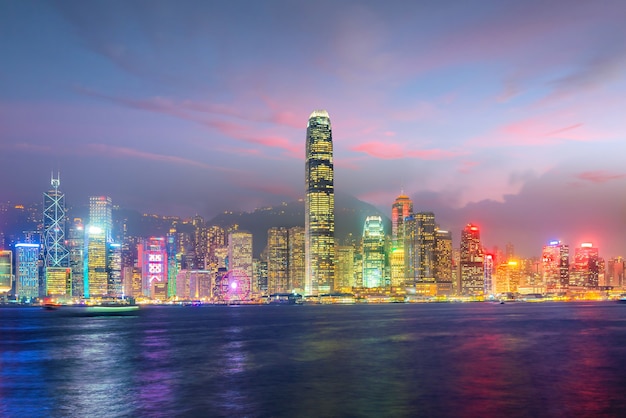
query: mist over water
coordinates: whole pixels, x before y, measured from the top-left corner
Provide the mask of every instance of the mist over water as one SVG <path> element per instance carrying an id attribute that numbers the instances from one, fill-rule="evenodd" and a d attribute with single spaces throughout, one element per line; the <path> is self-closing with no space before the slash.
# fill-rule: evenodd
<path id="1" fill-rule="evenodd" d="M 521 303 L 504 305 L 477 303 L 473 304 L 402 304 L 334 306 L 146 307 L 133 317 L 72 317 L 33 308 L 0 309 L 0 417 L 45 416 L 163 416 L 470 416 L 619 416 L 626 407 L 626 306 L 613 303 Z"/>

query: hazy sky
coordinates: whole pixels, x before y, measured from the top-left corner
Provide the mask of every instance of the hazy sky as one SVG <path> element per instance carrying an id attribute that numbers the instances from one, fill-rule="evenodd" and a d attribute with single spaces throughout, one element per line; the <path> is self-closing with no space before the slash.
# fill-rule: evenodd
<path id="1" fill-rule="evenodd" d="M 2 200 L 37 201 L 48 187 L 51 170 L 61 169 L 62 187 L 70 204 L 86 203 L 90 195 L 108 194 L 119 205 L 152 213 L 187 216 L 197 213 L 210 217 L 223 210 L 245 210 L 304 197 L 304 143 L 307 118 L 313 109 L 328 109 L 333 127 L 336 190 L 349 193 L 390 213 L 393 200 L 403 189 L 414 201 L 416 211 L 434 211 L 442 228 L 450 228 L 457 240 L 463 225 L 472 221 L 481 226 L 484 244 L 504 246 L 510 240 L 523 255 L 538 255 L 544 242 L 557 238 L 574 247 L 588 240 L 599 246 L 602 257 L 626 254 L 626 9 L 623 1 L 510 1 L 153 1 L 0 1 L 0 167 Z"/>

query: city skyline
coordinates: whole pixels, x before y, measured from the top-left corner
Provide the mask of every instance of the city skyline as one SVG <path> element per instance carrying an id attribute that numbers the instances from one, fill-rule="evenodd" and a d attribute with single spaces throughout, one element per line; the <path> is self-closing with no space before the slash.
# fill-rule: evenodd
<path id="1" fill-rule="evenodd" d="M 583 242 L 594 242 L 606 256 L 624 254 L 626 243 L 619 232 L 624 226 L 626 175 L 621 163 L 625 126 L 620 110 L 625 106 L 624 49 L 617 41 L 626 35 L 621 2 L 603 1 L 601 6 L 582 2 L 480 2 L 452 7 L 396 2 L 394 6 L 357 2 L 301 4 L 274 2 L 248 6 L 244 15 L 233 5 L 164 2 L 116 4 L 69 2 L 6 2 L 0 6 L 1 45 L 7 65 L 0 72 L 1 175 L 12 182 L 2 189 L 2 200 L 37 201 L 51 171 L 60 170 L 67 203 L 75 204 L 92 195 L 109 195 L 122 206 L 169 215 L 214 215 L 223 210 L 246 210 L 303 198 L 301 171 L 304 154 L 303 129 L 311 109 L 324 108 L 333 116 L 336 192 L 351 194 L 389 214 L 394 200 L 402 192 L 412 199 L 416 212 L 432 211 L 457 242 L 463 226 L 470 222 L 481 226 L 481 239 L 487 247 L 512 242 L 523 255 L 536 255 L 547 242 L 558 239 L 574 247 Z M 333 10 L 321 20 L 319 10 Z"/>

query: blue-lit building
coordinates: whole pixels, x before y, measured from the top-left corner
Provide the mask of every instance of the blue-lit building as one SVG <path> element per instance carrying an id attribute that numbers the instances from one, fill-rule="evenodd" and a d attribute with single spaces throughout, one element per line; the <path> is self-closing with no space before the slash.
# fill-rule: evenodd
<path id="1" fill-rule="evenodd" d="M 167 293 L 168 299 L 177 295 L 177 276 L 179 269 L 177 259 L 177 246 L 176 237 L 175 233 L 169 233 L 166 237 L 167 268 L 167 273 L 168 275 L 167 280 L 168 286 Z"/>
<path id="2" fill-rule="evenodd" d="M 15 292 L 18 300 L 23 300 L 30 301 L 40 296 L 39 275 L 39 260 L 40 248 L 39 244 L 25 243 L 19 243 L 15 245 L 16 261 L 16 288 Z"/>

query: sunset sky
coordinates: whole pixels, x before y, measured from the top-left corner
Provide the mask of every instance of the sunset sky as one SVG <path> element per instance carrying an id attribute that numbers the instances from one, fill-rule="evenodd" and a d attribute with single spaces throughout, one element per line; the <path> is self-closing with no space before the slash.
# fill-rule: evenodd
<path id="1" fill-rule="evenodd" d="M 33 1 L 0 2 L 0 201 L 38 202 L 49 184 L 51 170 L 61 170 L 62 188 L 69 204 L 86 204 L 90 195 L 110 195 L 116 204 L 145 212 L 184 216 L 198 213 L 209 218 L 224 210 L 247 210 L 304 197 L 304 149 L 307 118 L 314 109 L 327 109 L 333 125 L 336 192 L 352 194 L 390 214 L 393 201 L 402 190 L 413 199 L 416 211 L 434 211 L 439 224 L 458 238 L 464 223 L 478 223 L 486 246 L 515 244 L 521 255 L 538 255 L 546 242 L 557 238 L 572 246 L 592 240 L 604 258 L 626 254 L 626 9 L 623 1 L 532 0 L 456 1 Z"/>

